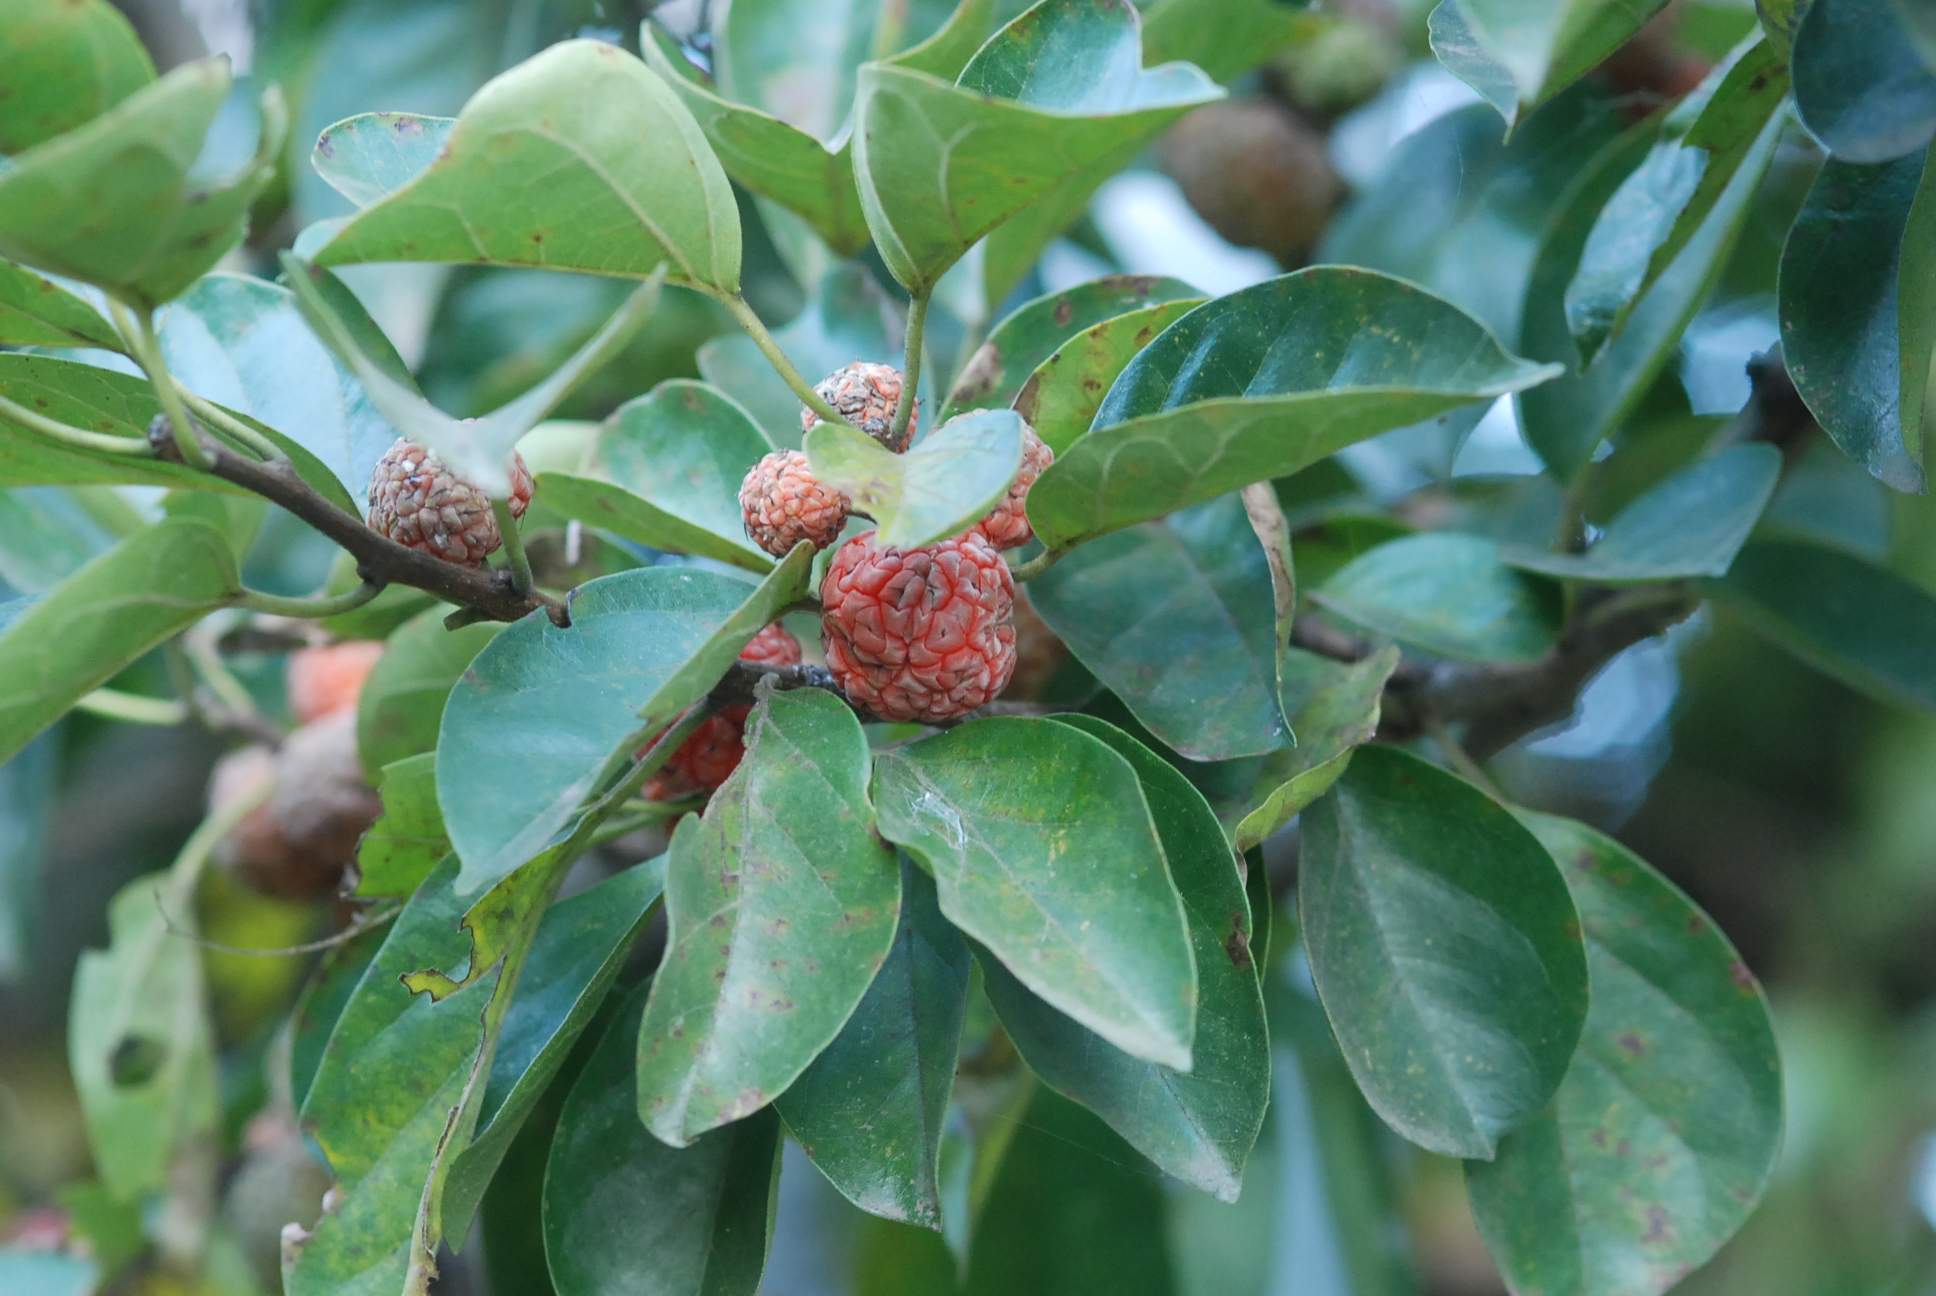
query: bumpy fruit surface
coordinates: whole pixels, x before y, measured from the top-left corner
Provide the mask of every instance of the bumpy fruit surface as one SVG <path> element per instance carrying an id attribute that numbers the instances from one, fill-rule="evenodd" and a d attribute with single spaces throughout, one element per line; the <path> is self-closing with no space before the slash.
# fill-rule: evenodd
<path id="1" fill-rule="evenodd" d="M 646 786 L 645 795 L 650 800 L 669 801 L 707 794 L 718 788 L 737 767 L 744 755 L 744 724 L 751 710 L 746 705 L 726 706 L 710 717 L 679 747 Z M 763 629 L 739 655 L 742 661 L 778 666 L 798 664 L 802 659 L 800 643 L 783 624 L 776 622 Z"/>
<path id="2" fill-rule="evenodd" d="M 830 670 L 850 698 L 883 719 L 893 721 L 941 721 L 974 709 L 999 696 L 1015 667 L 1014 581 L 1003 558 L 977 530 L 958 537 L 910 550 L 876 546 L 871 531 L 848 542 L 837 553 L 821 586 L 823 641 Z"/>
<path id="3" fill-rule="evenodd" d="M 462 566 L 476 566 L 501 545 L 502 537 L 486 493 L 454 473 L 436 454 L 401 437 L 383 456 L 372 475 L 368 521 L 372 529 L 405 546 Z M 514 518 L 523 516 L 533 494 L 533 479 L 522 458 L 513 452 L 509 469 L 512 485 L 510 504 Z"/>
<path id="4" fill-rule="evenodd" d="M 362 685 L 384 650 L 384 643 L 374 640 L 354 640 L 341 643 L 305 648 L 291 653 L 286 666 L 285 681 L 289 707 L 298 723 L 305 724 L 341 709 L 357 706 Z"/>
<path id="5" fill-rule="evenodd" d="M 1009 550 L 1026 544 L 1035 537 L 1025 511 L 1027 492 L 1038 477 L 1054 460 L 1053 450 L 1025 422 L 1021 466 L 1005 497 L 975 528 L 998 550 Z"/>
<path id="6" fill-rule="evenodd" d="M 850 505 L 846 495 L 821 483 L 811 472 L 806 455 L 800 451 L 789 450 L 772 452 L 756 463 L 744 479 L 739 496 L 745 530 L 758 546 L 775 557 L 784 557 L 803 539 L 822 549 L 836 541 L 845 525 Z"/>
<path id="7" fill-rule="evenodd" d="M 903 391 L 903 376 L 899 370 L 884 364 L 856 362 L 836 371 L 816 385 L 815 391 L 850 423 L 896 454 L 906 450 L 915 422 L 913 418 L 898 440 L 892 436 L 893 413 Z M 810 431 L 819 420 L 812 410 L 802 409 L 802 431 Z"/>

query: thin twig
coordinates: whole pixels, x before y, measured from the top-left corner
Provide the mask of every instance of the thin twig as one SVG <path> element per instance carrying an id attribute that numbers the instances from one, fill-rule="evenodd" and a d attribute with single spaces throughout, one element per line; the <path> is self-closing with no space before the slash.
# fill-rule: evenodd
<path id="1" fill-rule="evenodd" d="M 1025 583 L 1039 577 L 1061 560 L 1071 550 L 1071 545 L 1047 549 L 1035 558 L 1012 568 L 1011 573 L 1014 580 L 1018 583 Z"/>
<path id="2" fill-rule="evenodd" d="M 347 943 L 364 932 L 390 921 L 403 911 L 404 906 L 397 905 L 374 916 L 360 915 L 344 930 L 326 938 L 300 945 L 276 948 L 251 948 L 234 946 L 210 940 L 174 924 L 165 909 L 160 910 L 166 930 L 202 948 L 225 954 L 252 957 L 289 957 L 321 951 Z"/>
<path id="3" fill-rule="evenodd" d="M 509 499 L 492 498 L 491 505 L 498 525 L 512 580 L 513 591 L 520 596 L 528 596 L 535 585 L 532 570 L 523 541 L 520 528 Z"/>
<path id="4" fill-rule="evenodd" d="M 232 605 L 250 611 L 289 618 L 318 619 L 339 615 L 365 605 L 382 592 L 385 586 L 378 582 L 367 581 L 356 588 L 339 595 L 307 598 L 281 596 L 245 589 L 233 598 Z"/>
<path id="5" fill-rule="evenodd" d="M 272 460 L 286 457 L 273 441 L 214 403 L 183 387 L 181 394 L 188 407 L 213 431 L 226 431 L 229 439 L 263 460 Z"/>

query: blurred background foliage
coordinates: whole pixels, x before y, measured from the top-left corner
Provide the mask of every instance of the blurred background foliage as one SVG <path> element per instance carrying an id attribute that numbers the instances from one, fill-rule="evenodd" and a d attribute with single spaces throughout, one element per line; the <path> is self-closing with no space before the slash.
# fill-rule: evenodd
<path id="1" fill-rule="evenodd" d="M 1828 1296 L 1936 1293 L 1936 717 L 1889 710 L 1808 669 L 1713 607 L 1666 639 L 1628 651 L 1589 687 L 1571 724 L 1514 746 L 1494 766 L 1511 795 L 1609 828 L 1687 890 L 1726 929 L 1773 997 L 1788 1080 L 1787 1144 L 1768 1199 L 1740 1236 L 1680 1290 L 1707 1296 Z M 1298 14 L 1269 62 L 1232 80 L 1233 100 L 1199 110 L 1116 179 L 992 317 L 1018 302 L 1113 270 L 1168 274 L 1221 294 L 1309 261 L 1352 261 L 1412 277 L 1511 335 L 1541 221 L 1594 147 L 1694 83 L 1755 21 L 1750 0 L 1680 0 L 1594 74 L 1506 139 L 1498 115 L 1430 59 L 1419 0 L 1344 0 Z M 1094 1118 L 1060 1099 L 992 1090 L 976 1102 L 1014 1136 L 979 1229 L 1000 1239 L 967 1277 L 972 1292 L 1475 1296 L 1504 1291 L 1467 1215 L 1458 1166 L 1400 1143 L 1369 1114 L 1344 1071 L 1292 951 L 1271 990 L 1276 1098 L 1240 1204 L 1228 1207 L 1160 1181 Z M 76 712 L 0 770 L 0 1238 L 80 1236 L 109 1275 L 140 1250 L 141 1226 L 94 1184 L 62 1036 L 78 954 L 106 942 L 105 902 L 129 878 L 164 867 L 198 820 L 219 741 L 191 726 L 153 729 Z M 289 93 L 295 121 L 282 180 L 263 198 L 237 268 L 273 276 L 273 255 L 306 224 L 348 209 L 306 163 L 323 125 L 374 108 L 451 115 L 488 76 L 562 37 L 590 34 L 634 47 L 647 0 L 124 0 L 125 9 L 163 69 L 211 50 Z M 1505 404 L 1389 434 L 1283 486 L 1306 584 L 1410 525 L 1481 515 L 1494 531 L 1544 535 L 1554 504 Z M 439 405 L 465 416 L 503 404 L 582 344 L 629 289 L 621 282 L 538 272 L 425 266 L 344 271 Z M 1623 435 L 1643 486 L 1746 398 L 1745 360 L 1775 341 L 1774 280 L 1782 238 L 1822 157 L 1799 127 L 1789 132 L 1720 284 Z M 208 961 L 220 1038 L 230 1216 L 242 1249 L 217 1288 L 250 1292 L 273 1267 L 273 1231 L 322 1190 L 300 1161 L 277 1161 L 250 1121 L 266 1102 L 264 1058 L 311 962 L 215 954 Z M 954 1291 L 955 1265 L 941 1238 L 860 1215 L 790 1153 L 765 1291 L 784 1296 Z M 1936 504 L 1889 492 L 1823 443 L 1787 485 L 1762 525 L 1827 536 L 1936 591 Z M 0 544 L 0 594 L 41 590 L 107 543 L 129 494 L 41 488 L 0 495 L 0 533 L 41 536 L 32 553 Z M 560 415 L 593 420 L 666 377 L 732 373 L 702 350 L 731 320 L 699 296 L 674 289 L 646 328 Z M 507 1189 L 486 1202 L 484 1243 L 448 1264 L 439 1291 L 531 1293 L 535 1202 Z M 245 948 L 286 947 L 327 933 L 329 908 L 268 899 L 216 872 L 200 900 L 208 939 Z M 270 517 L 249 561 L 252 585 L 295 594 L 316 587 L 332 550 L 286 518 Z M 777 327 L 808 304 L 753 202 L 745 200 L 747 298 Z M 279 654 L 231 659 L 266 715 L 286 718 Z M 1281 898 L 1295 876 L 1295 836 L 1271 842 L 1272 881 Z M 157 656 L 118 683 L 131 691 L 165 693 L 168 663 Z M 1633 494 L 1607 473 L 1588 511 L 1602 522 Z M 683 0 L 657 11 L 673 27 L 704 32 L 703 6 Z M 1071 1256 L 1100 1253 L 1110 1272 L 1065 1272 Z"/>

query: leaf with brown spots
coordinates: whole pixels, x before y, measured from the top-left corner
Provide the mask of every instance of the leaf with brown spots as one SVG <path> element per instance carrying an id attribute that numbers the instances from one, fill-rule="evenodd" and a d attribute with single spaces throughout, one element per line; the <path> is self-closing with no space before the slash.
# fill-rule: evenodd
<path id="1" fill-rule="evenodd" d="M 1726 939 L 1677 888 L 1611 839 L 1570 820 L 1522 812 L 1521 817 L 1560 863 L 1584 922 L 1593 998 L 1579 1048 L 1551 1107 L 1503 1141 L 1493 1163 L 1468 1162 L 1467 1183 L 1478 1227 L 1514 1292 L 1573 1296 L 1654 1296 L 1706 1261 L 1743 1222 L 1768 1182 L 1783 1129 L 1779 1057 L 1764 999 Z"/>
<path id="2" fill-rule="evenodd" d="M 1034 369 L 1014 399 L 1013 407 L 1058 455 L 1089 429 L 1106 393 L 1124 367 L 1166 327 L 1200 304 L 1203 298 L 1188 296 L 1146 306 L 1098 323 L 1070 337 Z"/>

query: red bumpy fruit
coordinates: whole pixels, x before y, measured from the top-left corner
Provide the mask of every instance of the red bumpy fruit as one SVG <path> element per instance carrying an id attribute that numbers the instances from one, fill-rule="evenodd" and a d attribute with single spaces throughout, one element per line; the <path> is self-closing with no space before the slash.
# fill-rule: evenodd
<path id="1" fill-rule="evenodd" d="M 904 380 L 901 372 L 889 365 L 856 361 L 836 371 L 816 385 L 815 392 L 853 425 L 896 454 L 905 451 L 915 423 L 913 417 L 898 439 L 892 435 L 893 414 L 902 394 Z M 811 409 L 802 409 L 802 431 L 809 431 L 821 420 Z"/>
<path id="2" fill-rule="evenodd" d="M 750 707 L 738 705 L 725 707 L 710 717 L 677 749 L 644 789 L 648 800 L 669 801 L 708 794 L 725 782 L 744 756 L 743 734 Z M 802 657 L 799 641 L 778 621 L 764 628 L 740 653 L 740 660 L 765 665 L 781 666 L 800 664 Z"/>
<path id="3" fill-rule="evenodd" d="M 846 522 L 850 504 L 846 495 L 821 483 L 810 471 L 806 454 L 797 450 L 771 452 L 754 465 L 743 481 L 739 496 L 745 530 L 759 547 L 776 557 L 784 557 L 803 539 L 822 549 L 836 541 Z"/>
<path id="4" fill-rule="evenodd" d="M 477 566 L 501 545 L 502 537 L 487 493 L 456 475 L 435 453 L 400 437 L 379 461 L 372 478 L 368 522 L 374 530 L 403 545 L 462 566 Z M 533 479 L 522 458 L 513 452 L 508 466 L 512 484 L 510 504 L 513 517 L 522 517 L 533 494 Z"/>
<path id="5" fill-rule="evenodd" d="M 1013 578 L 1003 558 L 977 530 L 961 536 L 909 550 L 876 546 L 871 530 L 848 542 L 837 553 L 821 586 L 823 641 L 830 670 L 850 698 L 885 721 L 940 721 L 973 710 L 1000 695 L 1016 665 Z"/>
<path id="6" fill-rule="evenodd" d="M 1028 491 L 1038 477 L 1054 460 L 1054 453 L 1030 426 L 1023 423 L 1024 438 L 1021 466 L 1004 499 L 974 527 L 998 550 L 1007 550 L 1025 545 L 1035 537 L 1026 514 L 1025 507 Z"/>

